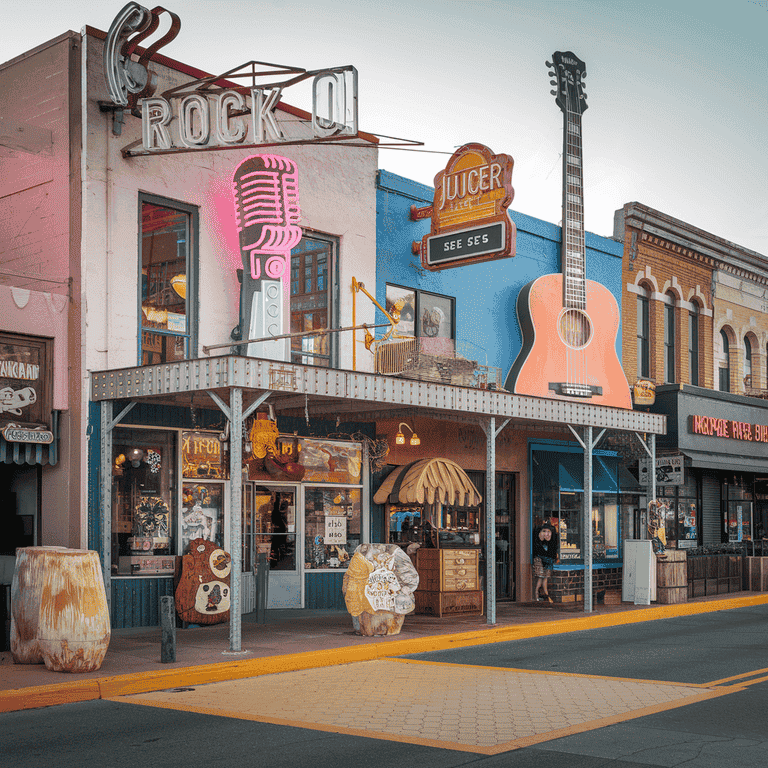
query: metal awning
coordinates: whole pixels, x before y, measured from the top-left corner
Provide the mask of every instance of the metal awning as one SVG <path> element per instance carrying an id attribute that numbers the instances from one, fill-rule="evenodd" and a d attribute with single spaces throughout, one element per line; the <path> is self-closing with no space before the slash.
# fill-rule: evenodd
<path id="1" fill-rule="evenodd" d="M 385 479 L 373 498 L 375 503 L 382 504 L 388 501 L 392 503 L 439 503 L 461 506 L 479 506 L 482 497 L 464 470 L 453 461 L 443 458 L 432 458 L 417 461 L 411 464 L 397 467 Z"/>
<path id="2" fill-rule="evenodd" d="M 232 387 L 255 393 L 269 392 L 269 400 L 278 414 L 317 417 L 354 416 L 360 420 L 374 420 L 416 415 L 476 422 L 478 416 L 494 417 L 506 420 L 512 425 L 567 424 L 665 435 L 666 416 L 586 403 L 516 395 L 502 390 L 485 390 L 350 371 L 301 365 L 239 356 L 223 356 L 92 373 L 92 400 L 141 400 L 198 407 L 210 407 L 209 392 L 225 397 Z"/>
<path id="3" fill-rule="evenodd" d="M 768 472 L 768 456 L 761 458 L 691 450 L 685 448 L 682 453 L 691 460 L 691 465 L 698 468 L 717 469 L 733 472 Z"/>

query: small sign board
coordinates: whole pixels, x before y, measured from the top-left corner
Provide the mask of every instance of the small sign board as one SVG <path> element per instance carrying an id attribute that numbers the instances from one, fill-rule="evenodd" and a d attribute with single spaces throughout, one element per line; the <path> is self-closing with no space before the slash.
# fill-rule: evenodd
<path id="1" fill-rule="evenodd" d="M 329 545 L 338 545 L 347 543 L 347 520 L 346 516 L 332 515 L 325 515 L 325 527 L 324 544 Z"/>
<path id="2" fill-rule="evenodd" d="M 669 456 L 657 457 L 655 461 L 656 484 L 660 486 L 684 485 L 684 457 L 680 455 Z M 650 458 L 641 458 L 639 461 L 639 484 L 649 486 L 650 484 L 650 479 L 648 474 L 650 465 Z"/>
<path id="3" fill-rule="evenodd" d="M 501 221 L 490 225 L 455 231 L 448 234 L 428 237 L 427 241 L 426 264 L 428 268 L 438 268 L 442 266 L 450 266 L 450 262 L 464 260 L 468 257 L 477 257 L 498 252 L 504 248 L 506 233 L 505 223 Z"/>

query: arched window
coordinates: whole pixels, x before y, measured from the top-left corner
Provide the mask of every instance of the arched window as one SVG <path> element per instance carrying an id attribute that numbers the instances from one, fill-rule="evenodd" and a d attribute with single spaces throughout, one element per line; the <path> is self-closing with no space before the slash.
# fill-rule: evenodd
<path id="1" fill-rule="evenodd" d="M 744 346 L 744 371 L 745 383 L 747 378 L 752 376 L 752 350 L 751 343 L 748 337 L 745 336 L 743 340 Z"/>
<path id="2" fill-rule="evenodd" d="M 647 289 L 640 287 L 637 300 L 637 375 L 641 378 L 648 378 L 650 375 L 650 323 L 649 300 L 649 292 Z"/>
<path id="3" fill-rule="evenodd" d="M 675 348 L 676 344 L 675 321 L 675 305 L 676 297 L 672 292 L 668 292 L 665 296 L 664 315 L 664 383 L 673 383 L 675 380 Z"/>
<path id="4" fill-rule="evenodd" d="M 728 337 L 724 329 L 721 329 L 720 334 L 722 351 L 719 368 L 719 391 L 730 392 L 730 359 L 729 342 Z"/>
<path id="5" fill-rule="evenodd" d="M 699 386 L 699 309 L 697 304 L 693 302 L 689 311 L 688 320 L 688 343 L 690 383 L 695 386 Z"/>

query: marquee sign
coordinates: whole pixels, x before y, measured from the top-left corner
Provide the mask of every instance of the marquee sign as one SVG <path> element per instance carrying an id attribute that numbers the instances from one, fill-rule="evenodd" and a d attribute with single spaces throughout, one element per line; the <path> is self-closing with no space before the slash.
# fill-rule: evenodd
<path id="1" fill-rule="evenodd" d="M 768 424 L 761 424 L 745 422 L 707 416 L 691 415 L 689 419 L 689 429 L 692 434 L 754 442 L 768 443 Z"/>
<path id="2" fill-rule="evenodd" d="M 435 176 L 435 192 L 433 205 L 421 208 L 411 207 L 411 219 L 432 218 L 431 232 L 413 245 L 413 253 L 421 255 L 422 264 L 426 269 L 437 270 L 515 255 L 516 228 L 506 212 L 514 196 L 511 181 L 514 159 L 506 154 L 496 155 L 486 146 L 476 143 L 470 143 L 463 146 L 451 157 L 445 169 Z"/>

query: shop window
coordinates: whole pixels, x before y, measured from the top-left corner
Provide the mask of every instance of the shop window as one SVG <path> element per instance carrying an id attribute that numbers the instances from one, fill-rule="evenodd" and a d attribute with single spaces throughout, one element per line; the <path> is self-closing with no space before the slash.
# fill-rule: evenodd
<path id="1" fill-rule="evenodd" d="M 553 451 L 533 450 L 531 455 L 532 471 L 532 531 L 543 525 L 551 525 L 558 534 L 559 553 L 562 564 L 583 562 L 581 517 L 584 498 L 583 485 L 584 454 L 568 451 Z M 619 500 L 618 461 L 616 457 L 594 453 L 593 458 L 592 508 L 591 513 L 593 562 L 615 561 L 621 557 L 621 522 L 619 514 Z"/>
<path id="2" fill-rule="evenodd" d="M 391 284 L 386 284 L 385 307 L 389 314 L 399 312 L 399 319 L 396 329 L 396 335 L 403 337 L 419 337 L 432 354 L 442 354 L 449 356 L 454 355 L 455 325 L 455 298 Z"/>
<path id="3" fill-rule="evenodd" d="M 676 340 L 675 317 L 675 296 L 670 292 L 665 295 L 664 316 L 664 379 L 665 383 L 673 383 L 675 380 L 675 356 Z"/>
<path id="4" fill-rule="evenodd" d="M 176 458 L 176 433 L 172 431 L 116 428 L 113 435 L 112 474 L 112 572 L 119 575 L 172 575 L 174 571 L 174 556 L 177 552 L 176 530 L 177 522 L 177 482 L 174 469 Z"/>
<path id="5" fill-rule="evenodd" d="M 739 543 L 745 541 L 752 541 L 754 537 L 753 524 L 753 517 L 754 495 L 752 482 L 739 474 L 727 477 L 722 487 L 724 496 L 725 508 L 725 538 L 728 543 Z"/>
<path id="6" fill-rule="evenodd" d="M 140 322 L 139 359 L 142 366 L 181 360 L 195 356 L 196 352 L 196 261 L 198 214 L 195 207 L 142 194 L 139 199 L 140 217 L 139 257 L 140 261 Z"/>
<path id="7" fill-rule="evenodd" d="M 699 530 L 699 508 L 697 484 L 696 477 L 686 468 L 684 485 L 661 485 L 657 487 L 657 496 L 666 502 L 666 510 L 664 514 L 664 522 L 667 546 L 679 549 L 684 549 L 698 546 Z"/>
<path id="8" fill-rule="evenodd" d="M 637 299 L 637 375 L 641 378 L 646 378 L 650 377 L 650 324 L 649 293 L 647 289 L 640 287 Z"/>
<path id="9" fill-rule="evenodd" d="M 334 321 L 332 314 L 332 268 L 336 251 L 336 241 L 314 235 L 305 235 L 291 253 L 291 275 L 290 294 L 291 333 L 299 333 L 331 327 Z M 330 367 L 334 359 L 337 345 L 336 333 L 317 336 L 299 336 L 291 339 L 291 361 L 297 363 Z"/>
<path id="10" fill-rule="evenodd" d="M 688 320 L 688 335 L 689 371 L 690 383 L 695 386 L 699 386 L 699 311 L 697 303 L 692 303 L 689 311 Z"/>
<path id="11" fill-rule="evenodd" d="M 344 487 L 305 487 L 305 569 L 321 569 L 346 567 L 351 557 L 361 542 L 361 489 Z"/>

